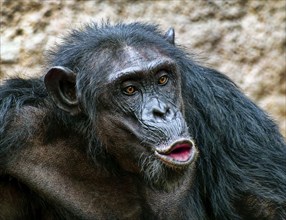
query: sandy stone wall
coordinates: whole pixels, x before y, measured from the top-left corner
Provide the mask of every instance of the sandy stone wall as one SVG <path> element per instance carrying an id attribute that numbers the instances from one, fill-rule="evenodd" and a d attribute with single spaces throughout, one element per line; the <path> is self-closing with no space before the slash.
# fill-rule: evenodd
<path id="1" fill-rule="evenodd" d="M 171 26 L 176 29 L 176 43 L 185 46 L 190 53 L 194 53 L 200 62 L 217 69 L 231 77 L 249 97 L 270 113 L 278 123 L 284 135 L 286 136 L 286 39 L 285 35 L 286 21 L 286 0 L 231 0 L 227 1 L 219 0 L 179 0 L 161 1 L 111 0 L 107 1 L 99 0 L 90 1 L 70 0 L 63 1 L 51 0 L 1 0 L 1 63 L 0 78 L 5 78 L 17 75 L 23 77 L 42 75 L 42 67 L 45 57 L 45 51 L 56 43 L 61 41 L 61 37 L 66 34 L 71 28 L 80 27 L 87 22 L 94 21 L 98 22 L 109 19 L 112 23 L 120 21 L 141 21 L 159 24 L 163 32 Z"/>

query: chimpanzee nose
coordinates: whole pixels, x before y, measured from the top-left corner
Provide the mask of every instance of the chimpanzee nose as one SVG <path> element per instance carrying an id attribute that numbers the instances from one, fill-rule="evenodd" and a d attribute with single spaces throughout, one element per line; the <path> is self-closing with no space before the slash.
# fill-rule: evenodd
<path id="1" fill-rule="evenodd" d="M 143 113 L 142 118 L 145 121 L 150 121 L 155 123 L 162 122 L 166 122 L 171 121 L 174 117 L 174 112 L 168 103 L 165 102 L 156 98 L 152 98 L 152 99 L 148 101 L 148 102 L 145 106 L 142 113 Z"/>
<path id="2" fill-rule="evenodd" d="M 167 116 L 170 115 L 171 111 L 170 113 L 170 107 L 169 107 L 164 103 L 157 103 L 160 105 L 157 105 L 153 106 L 152 113 L 153 113 L 153 117 L 156 119 L 163 119 L 163 120 L 167 119 Z"/>

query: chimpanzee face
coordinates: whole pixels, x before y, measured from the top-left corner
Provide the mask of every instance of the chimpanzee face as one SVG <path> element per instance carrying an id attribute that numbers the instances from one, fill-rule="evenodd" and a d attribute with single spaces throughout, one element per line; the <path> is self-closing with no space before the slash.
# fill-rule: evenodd
<path id="1" fill-rule="evenodd" d="M 120 60 L 117 61 L 118 65 L 114 66 L 113 70 L 108 77 L 107 89 L 98 98 L 97 118 L 98 136 L 103 142 L 107 149 L 108 153 L 112 154 L 123 168 L 129 171 L 135 172 L 146 171 L 149 179 L 156 178 L 155 182 L 163 179 L 158 176 L 166 177 L 167 170 L 171 168 L 175 174 L 176 170 L 180 173 L 193 162 L 196 155 L 196 149 L 189 135 L 183 112 L 183 104 L 181 94 L 181 83 L 180 74 L 175 63 L 171 58 L 164 56 L 156 50 L 142 48 L 138 49 L 128 47 L 121 50 Z"/>

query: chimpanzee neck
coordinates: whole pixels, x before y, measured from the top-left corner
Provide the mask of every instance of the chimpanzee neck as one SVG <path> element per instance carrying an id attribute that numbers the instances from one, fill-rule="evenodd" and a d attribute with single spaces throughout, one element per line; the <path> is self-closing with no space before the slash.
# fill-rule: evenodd
<path id="1" fill-rule="evenodd" d="M 191 178 L 185 178 L 180 181 L 175 185 L 167 189 L 164 187 L 158 187 L 154 188 L 146 184 L 142 184 L 142 180 L 137 183 L 138 189 L 138 193 L 140 197 L 145 203 L 141 205 L 145 208 L 144 212 L 147 217 L 159 219 L 184 219 L 184 217 L 178 218 L 183 213 L 193 213 L 192 215 L 196 212 L 191 212 L 190 207 L 189 210 L 184 210 L 188 207 L 185 203 L 191 201 L 188 201 L 191 190 L 192 183 L 191 182 Z M 193 219 L 197 219 L 197 216 L 187 216 Z"/>

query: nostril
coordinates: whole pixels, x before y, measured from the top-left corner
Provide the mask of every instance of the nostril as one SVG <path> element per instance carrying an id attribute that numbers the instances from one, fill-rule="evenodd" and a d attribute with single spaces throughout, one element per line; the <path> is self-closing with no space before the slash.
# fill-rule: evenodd
<path id="1" fill-rule="evenodd" d="M 167 108 L 166 112 L 166 116 L 170 115 L 171 113 L 171 112 L 170 108 Z"/>

